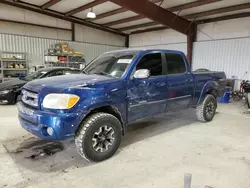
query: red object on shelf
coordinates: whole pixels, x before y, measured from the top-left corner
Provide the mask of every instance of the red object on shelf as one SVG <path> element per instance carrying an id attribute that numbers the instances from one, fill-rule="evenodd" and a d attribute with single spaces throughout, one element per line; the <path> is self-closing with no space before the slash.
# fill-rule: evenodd
<path id="1" fill-rule="evenodd" d="M 67 57 L 58 57 L 58 61 L 63 62 L 67 62 Z"/>

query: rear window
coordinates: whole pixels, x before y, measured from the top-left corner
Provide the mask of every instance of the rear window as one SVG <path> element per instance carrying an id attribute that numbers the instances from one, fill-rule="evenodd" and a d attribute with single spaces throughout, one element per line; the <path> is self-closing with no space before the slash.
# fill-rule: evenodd
<path id="1" fill-rule="evenodd" d="M 169 53 L 165 53 L 165 56 L 167 64 L 167 73 L 168 75 L 175 74 L 179 74 L 184 73 L 186 72 L 186 68 L 184 60 L 182 56 L 178 54 Z"/>

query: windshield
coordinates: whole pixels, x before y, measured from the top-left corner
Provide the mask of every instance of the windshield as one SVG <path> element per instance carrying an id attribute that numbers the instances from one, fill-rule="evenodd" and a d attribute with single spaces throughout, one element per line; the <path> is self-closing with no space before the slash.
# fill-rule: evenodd
<path id="1" fill-rule="evenodd" d="M 48 72 L 44 70 L 39 70 L 30 74 L 25 77 L 24 76 L 24 80 L 29 81 L 40 78 L 42 76 L 46 74 Z"/>
<path id="2" fill-rule="evenodd" d="M 139 52 L 137 51 L 123 52 L 119 51 L 121 52 L 116 52 L 106 53 L 102 55 L 95 59 L 90 63 L 83 69 L 83 72 L 87 74 L 97 74 L 110 76 L 115 77 L 122 77 L 129 65 L 137 54 Z"/>

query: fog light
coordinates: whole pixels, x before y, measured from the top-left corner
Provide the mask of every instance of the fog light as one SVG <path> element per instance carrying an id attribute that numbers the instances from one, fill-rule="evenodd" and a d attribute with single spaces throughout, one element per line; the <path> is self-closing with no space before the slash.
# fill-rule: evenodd
<path id="1" fill-rule="evenodd" d="M 48 127 L 47 130 L 48 135 L 51 136 L 53 135 L 53 129 L 50 127 Z"/>

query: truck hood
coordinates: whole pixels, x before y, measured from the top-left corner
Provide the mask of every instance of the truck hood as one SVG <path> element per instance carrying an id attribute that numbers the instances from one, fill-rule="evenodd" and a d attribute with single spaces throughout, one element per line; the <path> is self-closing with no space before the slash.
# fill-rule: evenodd
<path id="1" fill-rule="evenodd" d="M 117 78 L 110 77 L 108 76 L 96 75 L 76 74 L 74 75 L 70 75 L 58 76 L 49 78 L 45 78 L 37 80 L 32 81 L 26 84 L 24 87 L 25 88 L 32 91 L 37 92 L 41 91 L 44 88 L 54 88 L 63 89 L 73 87 L 83 87 L 88 85 L 92 85 L 98 82 L 102 82 L 110 80 L 116 80 Z"/>

